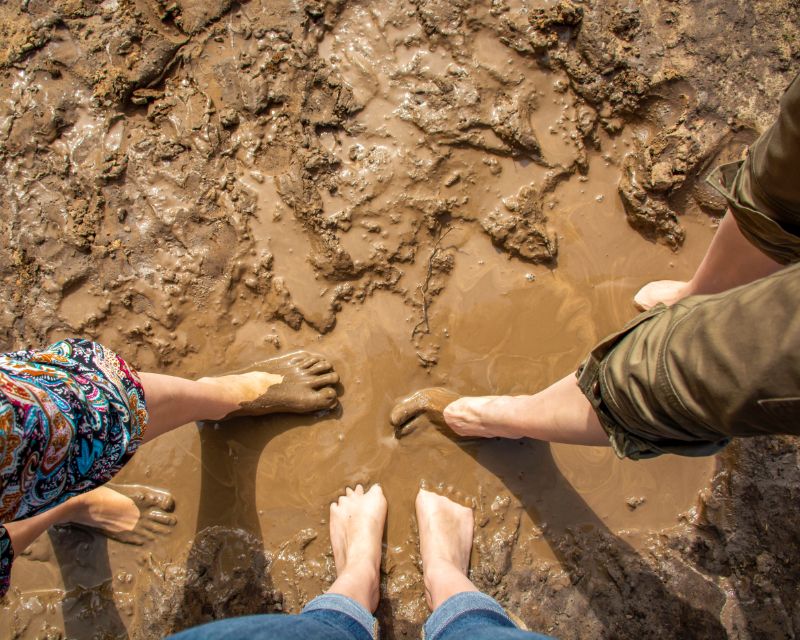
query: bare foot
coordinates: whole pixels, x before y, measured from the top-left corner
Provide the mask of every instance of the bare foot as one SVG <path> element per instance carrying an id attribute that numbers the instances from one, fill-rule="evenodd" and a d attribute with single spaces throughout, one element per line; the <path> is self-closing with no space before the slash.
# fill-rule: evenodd
<path id="1" fill-rule="evenodd" d="M 339 382 L 339 376 L 333 370 L 333 366 L 322 356 L 304 351 L 298 351 L 257 363 L 249 371 L 223 376 L 201 378 L 198 382 L 217 386 L 227 395 L 232 406 L 236 408 L 222 416 L 208 418 L 221 420 L 239 416 L 252 416 L 276 413 L 303 413 L 333 408 L 338 404 L 337 393 L 333 386 Z"/>
<path id="2" fill-rule="evenodd" d="M 372 613 L 378 606 L 382 539 L 387 511 L 387 503 L 380 486 L 376 483 L 366 493 L 360 484 L 354 489 L 346 488 L 346 494 L 330 505 L 330 534 L 337 574 L 337 578 L 328 592 L 344 595 L 360 603 Z"/>
<path id="3" fill-rule="evenodd" d="M 419 533 L 426 597 L 429 608 L 433 611 L 449 598 L 458 593 L 477 590 L 467 576 L 473 540 L 474 519 L 472 509 L 457 503 L 448 497 L 434 493 L 421 488 L 416 499 L 416 511 Z"/>
<path id="4" fill-rule="evenodd" d="M 391 411 L 390 420 L 395 429 L 395 436 L 399 438 L 412 433 L 419 425 L 418 417 L 424 416 L 435 425 L 440 427 L 447 426 L 443 413 L 446 407 L 451 403 L 462 396 L 443 387 L 433 387 L 416 391 L 398 400 Z"/>
<path id="5" fill-rule="evenodd" d="M 634 297 L 634 303 L 637 308 L 642 311 L 648 310 L 660 303 L 662 303 L 668 306 L 690 295 L 690 282 L 667 280 L 650 282 L 639 290 Z"/>
<path id="6" fill-rule="evenodd" d="M 174 501 L 171 495 L 164 491 L 142 485 L 107 484 L 71 499 L 75 501 L 73 515 L 69 521 L 95 530 L 110 538 L 127 544 L 142 545 L 159 535 L 168 534 L 177 521 L 175 517 L 168 512 L 174 511 Z"/>

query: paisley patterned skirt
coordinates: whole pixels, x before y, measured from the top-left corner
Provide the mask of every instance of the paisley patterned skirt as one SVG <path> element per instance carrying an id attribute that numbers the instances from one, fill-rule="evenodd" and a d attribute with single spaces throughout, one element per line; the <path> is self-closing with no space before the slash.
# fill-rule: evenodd
<path id="1" fill-rule="evenodd" d="M 97 343 L 69 338 L 40 351 L 22 351 L 0 354 L 0 523 L 6 523 L 32 516 L 47 510 L 74 496 L 96 488 L 111 479 L 131 457 L 140 445 L 148 420 L 143 390 L 137 373 L 114 352 Z M 8 588 L 13 551 L 5 528 L 0 524 L 0 597 Z"/>

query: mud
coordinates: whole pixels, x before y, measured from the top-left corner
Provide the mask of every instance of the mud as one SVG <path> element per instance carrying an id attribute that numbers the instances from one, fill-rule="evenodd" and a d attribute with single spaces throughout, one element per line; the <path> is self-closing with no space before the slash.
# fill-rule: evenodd
<path id="1" fill-rule="evenodd" d="M 326 355 L 342 379 L 340 406 L 332 411 L 185 426 L 142 448 L 117 481 L 158 486 L 175 494 L 177 525 L 158 543 L 135 548 L 75 529 L 52 530 L 15 563 L 12 590 L 3 605 L 4 636 L 19 638 L 156 637 L 213 618 L 263 611 L 295 612 L 332 582 L 334 569 L 327 532 L 326 507 L 348 483 L 381 481 L 389 503 L 380 616 L 386 638 L 415 636 L 426 615 L 413 520 L 413 497 L 420 480 L 456 488 L 478 504 L 472 579 L 535 628 L 562 637 L 793 637 L 800 625 L 797 592 L 798 441 L 790 438 L 741 442 L 715 458 L 618 462 L 609 451 L 529 442 L 456 442 L 429 428 L 396 440 L 388 415 L 395 399 L 420 387 L 442 386 L 463 394 L 531 392 L 573 370 L 591 345 L 632 316 L 631 294 L 649 278 L 687 278 L 708 244 L 724 204 L 703 182 L 715 163 L 735 158 L 772 120 L 781 93 L 798 66 L 798 6 L 789 0 L 752 3 L 655 0 L 647 3 L 418 0 L 411 2 L 127 2 L 31 2 L 0 5 L 0 154 L 4 208 L 0 223 L 7 245 L 0 263 L 0 347 L 37 346 L 70 334 L 98 338 L 143 369 L 196 377 L 228 372 L 302 347 Z"/>
<path id="2" fill-rule="evenodd" d="M 238 409 L 223 416 L 222 420 L 245 416 L 258 416 L 277 413 L 305 413 L 334 408 L 338 403 L 336 391 L 333 387 L 339 383 L 339 376 L 333 371 L 330 363 L 319 355 L 303 351 L 299 351 L 261 361 L 241 373 L 254 373 L 259 374 L 253 386 L 248 388 L 250 395 L 241 402 Z M 218 377 L 210 381 L 217 382 L 226 377 Z"/>

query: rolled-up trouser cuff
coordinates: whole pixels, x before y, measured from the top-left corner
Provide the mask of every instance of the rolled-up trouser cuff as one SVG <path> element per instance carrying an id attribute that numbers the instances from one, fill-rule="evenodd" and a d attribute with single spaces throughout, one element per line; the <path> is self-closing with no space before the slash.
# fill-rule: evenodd
<path id="1" fill-rule="evenodd" d="M 686 440 L 673 437 L 655 437 L 650 433 L 643 433 L 635 427 L 640 416 L 628 415 L 614 400 L 614 391 L 605 374 L 605 369 L 615 349 L 630 333 L 640 329 L 646 323 L 656 318 L 668 309 L 665 305 L 660 304 L 632 319 L 623 329 L 609 336 L 596 346 L 577 370 L 578 385 L 591 404 L 604 430 L 608 436 L 611 447 L 619 458 L 642 459 L 652 458 L 667 453 L 694 457 L 712 455 L 726 446 L 731 439 L 706 432 L 707 439 L 699 438 Z M 657 371 L 652 371 L 652 383 L 654 387 L 658 384 Z M 665 434 L 670 433 L 671 427 L 664 427 Z M 652 429 L 658 430 L 657 425 L 650 425 Z"/>
<path id="2" fill-rule="evenodd" d="M 301 613 L 304 614 L 316 611 L 334 611 L 346 615 L 358 624 L 372 640 L 378 640 L 379 634 L 379 628 L 377 619 L 361 605 L 355 601 L 341 594 L 336 594 L 326 593 L 315 598 L 305 606 Z"/>
<path id="3" fill-rule="evenodd" d="M 485 594 L 476 591 L 459 593 L 449 598 L 433 612 L 424 625 L 422 639 L 427 640 L 438 640 L 449 626 L 462 616 L 479 614 L 489 625 L 511 628 L 518 628 L 502 607 L 492 598 Z"/>
<path id="4" fill-rule="evenodd" d="M 751 174 L 752 159 L 750 155 L 746 160 L 721 165 L 712 171 L 706 181 L 725 198 L 740 230 L 747 240 L 766 255 L 780 264 L 787 265 L 800 260 L 800 237 L 779 223 L 777 214 L 765 204 L 763 198 L 758 197 L 758 191 Z"/>
<path id="5" fill-rule="evenodd" d="M 800 165 L 800 74 L 798 74 L 782 96 L 777 120 L 751 146 L 744 161 L 721 166 L 709 175 L 708 182 L 725 197 L 743 235 L 755 246 L 778 263 L 786 265 L 800 261 L 800 185 L 798 169 Z"/>

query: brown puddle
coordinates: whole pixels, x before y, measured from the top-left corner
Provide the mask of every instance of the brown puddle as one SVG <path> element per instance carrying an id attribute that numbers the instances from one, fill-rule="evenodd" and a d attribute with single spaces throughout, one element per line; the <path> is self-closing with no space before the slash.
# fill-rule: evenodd
<path id="1" fill-rule="evenodd" d="M 14 637 L 159 637 L 187 624 L 254 611 L 297 611 L 334 577 L 327 530 L 327 507 L 348 484 L 381 482 L 389 502 L 382 618 L 389 638 L 415 632 L 424 615 L 412 504 L 420 481 L 453 487 L 477 500 L 474 581 L 508 605 L 536 587 L 506 578 L 545 566 L 549 589 L 570 586 L 591 602 L 592 592 L 569 565 L 581 542 L 563 542 L 575 531 L 613 540 L 644 584 L 651 574 L 643 560 L 655 533 L 681 525 L 714 473 L 715 459 L 662 458 L 643 462 L 618 461 L 610 450 L 521 441 L 458 443 L 429 428 L 395 440 L 388 413 L 397 398 L 417 388 L 442 385 L 465 394 L 530 394 L 575 369 L 591 346 L 636 314 L 630 298 L 649 279 L 689 277 L 714 233 L 711 218 L 697 211 L 719 208 L 695 183 L 715 157 L 736 157 L 755 130 L 721 131 L 722 116 L 699 115 L 685 106 L 702 94 L 684 83 L 660 85 L 639 102 L 638 75 L 611 96 L 594 97 L 561 47 L 575 53 L 569 12 L 532 32 L 528 14 L 573 3 L 342 2 L 316 13 L 312 4 L 247 2 L 240 5 L 178 3 L 172 18 L 145 9 L 124 17 L 142 34 L 109 45 L 96 34 L 118 38 L 110 1 L 85 20 L 96 30 L 91 49 L 70 27 L 86 17 L 73 15 L 0 78 L 0 128 L 16 242 L 5 298 L 15 305 L 1 337 L 15 346 L 79 333 L 106 342 L 143 369 L 194 377 L 228 372 L 292 349 L 310 349 L 329 357 L 341 378 L 341 408 L 331 413 L 185 426 L 142 448 L 117 479 L 171 490 L 177 502 L 175 530 L 158 543 L 136 549 L 80 531 L 52 531 L 15 562 L 12 593 L 6 606 Z M 617 185 L 631 175 L 645 182 L 637 213 L 642 233 L 671 242 L 687 231 L 680 253 L 646 240 L 629 226 Z M 674 193 L 651 185 L 648 171 L 628 172 L 630 157 L 666 160 L 674 161 Z M 647 65 L 660 58 L 656 22 L 640 41 Z M 618 55 L 634 57 L 622 35 L 634 21 L 619 26 Z M 654 213 L 679 204 L 686 215 L 658 220 Z M 699 121 L 700 133 L 681 128 L 687 117 Z M 586 3 L 586 21 L 599 20 Z"/>
<path id="2" fill-rule="evenodd" d="M 341 409 L 335 415 L 242 420 L 230 425 L 188 425 L 143 448 L 120 475 L 120 480 L 148 482 L 174 492 L 179 522 L 173 534 L 142 555 L 114 542 L 108 542 L 110 561 L 105 574 L 87 558 L 81 568 L 66 561 L 67 583 L 93 588 L 99 579 L 111 579 L 116 599 L 138 614 L 122 620 L 135 625 L 141 611 L 136 594 L 145 590 L 155 568 L 181 562 L 194 533 L 214 525 L 248 530 L 274 552 L 304 529 L 313 529 L 316 539 L 287 561 L 291 569 L 283 576 L 271 574 L 288 610 L 295 611 L 323 587 L 328 571 L 327 505 L 349 484 L 381 482 L 390 505 L 386 545 L 387 590 L 397 598 L 401 617 L 416 619 L 422 614 L 418 572 L 414 563 L 413 499 L 420 481 L 448 485 L 477 498 L 480 512 L 491 516 L 478 535 L 490 538 L 503 530 L 499 514 L 517 511 L 523 516 L 516 538 L 524 542 L 525 558 L 555 560 L 547 538 L 569 527 L 604 527 L 637 547 L 648 533 L 677 524 L 680 514 L 694 507 L 698 491 L 708 483 L 715 460 L 666 456 L 649 462 L 618 461 L 608 448 L 589 448 L 524 441 L 492 441 L 459 445 L 431 428 L 397 441 L 387 417 L 395 399 L 410 390 L 434 384 L 448 386 L 466 394 L 520 394 L 534 391 L 574 369 L 590 346 L 635 313 L 629 301 L 638 284 L 668 272 L 685 277 L 711 234 L 708 223 L 695 223 L 678 267 L 669 249 L 647 244 L 625 224 L 612 183 L 592 167 L 590 179 L 573 192 L 556 191 L 557 198 L 571 202 L 556 225 L 562 238 L 559 267 L 552 271 L 505 258 L 475 226 L 461 226 L 447 237 L 458 256 L 446 288 L 431 307 L 429 327 L 441 346 L 438 365 L 430 372 L 424 369 L 408 340 L 418 319 L 398 297 L 379 292 L 359 307 L 347 307 L 338 315 L 336 330 L 321 337 L 308 330 L 295 333 L 278 324 L 272 327 L 286 350 L 305 347 L 329 355 L 342 379 Z M 15 566 L 15 585 L 31 595 L 41 588 L 58 589 L 63 583 L 54 565 L 22 559 Z M 265 330 L 254 322 L 237 329 L 242 338 L 229 350 L 229 367 L 246 366 L 252 351 L 247 338 Z M 191 364 L 197 372 L 222 368 L 197 356 Z M 104 553 L 104 543 L 86 542 Z"/>

